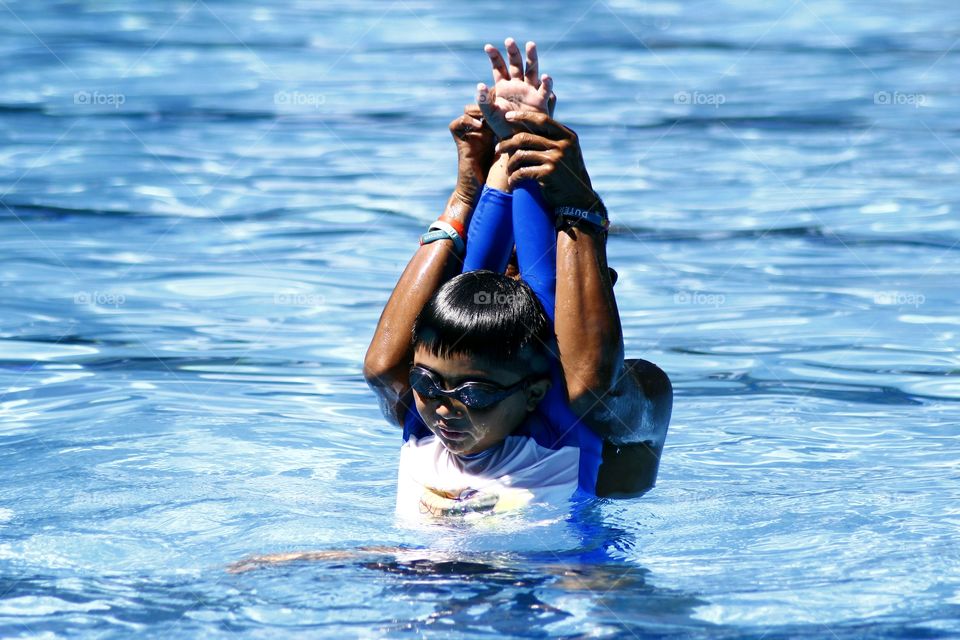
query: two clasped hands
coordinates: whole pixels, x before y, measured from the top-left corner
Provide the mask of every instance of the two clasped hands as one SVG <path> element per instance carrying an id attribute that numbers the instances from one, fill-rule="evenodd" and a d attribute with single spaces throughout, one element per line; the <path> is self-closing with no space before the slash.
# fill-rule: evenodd
<path id="1" fill-rule="evenodd" d="M 493 85 L 477 84 L 476 104 L 466 105 L 463 114 L 450 123 L 449 128 L 457 144 L 458 156 L 458 181 L 443 217 L 465 223 L 477 202 L 483 185 L 503 191 L 510 191 L 521 181 L 531 179 L 539 183 L 544 200 L 553 207 L 565 206 L 606 215 L 602 203 L 594 191 L 583 160 L 577 134 L 552 118 L 556 102 L 552 78 L 546 74 L 540 75 L 537 50 L 534 42 L 526 42 L 525 57 L 512 37 L 505 40 L 506 60 L 495 46 L 487 44 L 484 49 L 492 65 Z"/>

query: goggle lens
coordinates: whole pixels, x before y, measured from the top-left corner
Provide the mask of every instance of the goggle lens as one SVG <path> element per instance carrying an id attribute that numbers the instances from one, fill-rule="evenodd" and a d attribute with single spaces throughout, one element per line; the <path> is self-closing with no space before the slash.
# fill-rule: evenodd
<path id="1" fill-rule="evenodd" d="M 525 380 L 508 388 L 501 388 L 487 383 L 471 381 L 462 384 L 454 389 L 446 390 L 441 387 L 438 379 L 431 371 L 415 365 L 410 371 L 410 383 L 412 388 L 423 397 L 429 399 L 434 399 L 444 396 L 454 398 L 469 408 L 474 409 L 482 409 L 490 407 L 513 393 L 521 386 L 526 384 Z"/>

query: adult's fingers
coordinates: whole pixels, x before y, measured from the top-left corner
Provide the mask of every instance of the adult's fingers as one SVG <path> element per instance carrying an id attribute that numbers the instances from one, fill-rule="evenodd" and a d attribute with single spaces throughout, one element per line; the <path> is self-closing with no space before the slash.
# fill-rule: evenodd
<path id="1" fill-rule="evenodd" d="M 539 182 L 550 173 L 553 167 L 542 165 L 535 165 L 537 166 L 523 167 L 508 175 L 508 186 L 513 187 L 523 180 L 528 179 L 536 180 Z"/>
<path id="2" fill-rule="evenodd" d="M 477 103 L 465 105 L 464 110 L 464 114 L 460 117 L 464 123 L 469 123 L 474 128 L 478 128 L 482 127 L 483 123 L 482 119 L 483 115 Z"/>
<path id="3" fill-rule="evenodd" d="M 506 49 L 509 61 L 509 66 L 510 78 L 515 79 L 524 79 L 524 68 L 523 61 L 519 47 L 513 38 L 506 38 L 505 43 Z"/>
<path id="4" fill-rule="evenodd" d="M 464 113 L 453 120 L 450 126 L 452 128 L 456 125 L 465 125 L 474 128 L 480 128 L 483 124 L 482 117 L 482 113 L 476 105 L 473 105 L 474 108 L 469 111 L 465 109 Z"/>
<path id="5" fill-rule="evenodd" d="M 525 132 L 521 132 L 501 141 L 496 148 L 499 153 L 506 153 L 510 154 L 522 149 L 535 150 L 547 150 L 555 147 L 556 143 L 548 138 L 530 133 Z"/>
<path id="6" fill-rule="evenodd" d="M 481 128 L 483 124 L 482 120 L 478 118 L 465 114 L 460 118 L 461 121 L 461 125 L 470 129 L 475 130 Z"/>
<path id="7" fill-rule="evenodd" d="M 542 166 L 552 162 L 551 157 L 545 152 L 521 150 L 511 156 L 508 161 L 506 168 L 507 173 L 510 174 L 525 167 Z"/>
<path id="8" fill-rule="evenodd" d="M 468 125 L 464 124 L 461 120 L 456 120 L 450 127 L 451 134 L 457 139 L 464 140 L 469 133 L 474 130 Z"/>
<path id="9" fill-rule="evenodd" d="M 511 78 L 510 73 L 498 49 L 489 43 L 484 46 L 484 50 L 487 54 L 491 62 L 493 73 L 494 84 L 501 80 L 506 80 Z"/>
<path id="10" fill-rule="evenodd" d="M 456 118 L 450 123 L 449 128 L 450 132 L 456 137 L 462 139 L 467 135 L 480 129 L 483 125 L 482 121 L 469 115 L 465 114 Z"/>
<path id="11" fill-rule="evenodd" d="M 506 120 L 516 127 L 554 139 L 574 136 L 572 131 L 551 118 L 550 116 L 541 112 L 529 111 L 512 111 L 505 114 Z"/>
<path id="12" fill-rule="evenodd" d="M 539 68 L 538 55 L 535 42 L 530 41 L 525 44 L 526 52 L 526 57 L 525 78 L 527 83 L 538 89 L 542 86 L 539 76 Z"/>

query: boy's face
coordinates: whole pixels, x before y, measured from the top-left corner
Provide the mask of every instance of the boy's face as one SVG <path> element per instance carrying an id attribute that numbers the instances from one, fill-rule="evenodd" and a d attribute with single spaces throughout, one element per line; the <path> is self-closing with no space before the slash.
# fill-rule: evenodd
<path id="1" fill-rule="evenodd" d="M 417 411 L 428 427 L 449 451 L 459 454 L 474 454 L 500 443 L 522 423 L 528 413 L 535 408 L 551 385 L 546 374 L 525 389 L 520 389 L 489 408 L 471 409 L 456 399 L 447 397 L 425 398 L 414 390 Z M 423 349 L 416 349 L 413 364 L 427 368 L 438 377 L 442 388 L 452 389 L 467 381 L 479 381 L 507 387 L 531 374 L 521 362 L 515 367 L 504 367 L 465 356 L 441 358 L 432 355 Z"/>

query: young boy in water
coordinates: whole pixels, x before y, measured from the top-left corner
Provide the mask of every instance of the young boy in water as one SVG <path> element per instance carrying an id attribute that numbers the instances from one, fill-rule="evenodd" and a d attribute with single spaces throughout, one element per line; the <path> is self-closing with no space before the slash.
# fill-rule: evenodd
<path id="1" fill-rule="evenodd" d="M 460 176 L 442 217 L 438 239 L 425 238 L 406 268 L 384 310 L 364 362 L 364 377 L 378 395 L 385 417 L 404 428 L 396 506 L 401 514 L 447 515 L 507 509 L 535 501 L 565 501 L 576 494 L 625 497 L 639 495 L 653 486 L 672 408 L 672 388 L 666 375 L 655 365 L 640 359 L 624 360 L 622 334 L 605 252 L 605 209 L 590 185 L 575 133 L 550 118 L 554 101 L 549 77 L 538 78 L 536 46 L 528 42 L 526 68 L 516 43 L 506 40 L 509 68 L 495 47 L 486 45 L 496 83 L 491 91 L 481 84 L 477 101 L 449 125 L 458 149 Z M 290 561 L 329 561 L 397 553 L 397 548 L 367 547 L 361 549 L 282 553 L 254 556 L 229 565 L 233 574 Z M 516 264 L 509 259 L 516 241 Z"/>
<path id="2" fill-rule="evenodd" d="M 552 119 L 552 80 L 539 74 L 535 44 L 526 43 L 526 65 L 515 41 L 505 41 L 509 65 L 493 45 L 484 47 L 493 65 L 494 87 L 478 86 L 478 103 L 449 125 L 460 157 L 457 185 L 439 219 L 423 237 L 385 307 L 364 361 L 364 377 L 378 396 L 385 416 L 405 430 L 399 470 L 397 508 L 400 513 L 442 515 L 505 509 L 530 502 L 566 500 L 578 493 L 601 496 L 636 496 L 653 487 L 671 412 L 673 391 L 666 375 L 647 360 L 624 360 L 623 337 L 605 252 L 608 223 L 604 206 L 590 185 L 576 134 Z M 517 265 L 507 265 L 515 242 Z"/>

